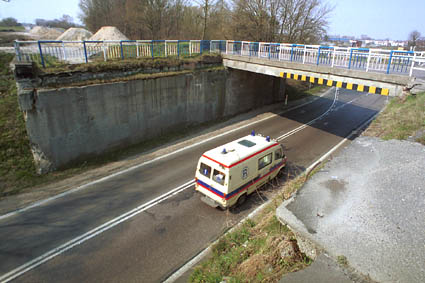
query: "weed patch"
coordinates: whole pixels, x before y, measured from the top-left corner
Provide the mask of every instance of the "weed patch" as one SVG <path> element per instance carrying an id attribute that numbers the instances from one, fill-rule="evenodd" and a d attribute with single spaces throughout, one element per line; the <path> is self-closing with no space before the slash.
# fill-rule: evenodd
<path id="1" fill-rule="evenodd" d="M 270 204 L 261 211 L 255 218 L 249 219 L 233 231 L 221 237 L 211 249 L 211 257 L 195 268 L 189 279 L 190 282 L 278 282 L 285 273 L 293 272 L 304 268 L 310 264 L 311 260 L 299 250 L 295 236 L 289 228 L 279 222 L 275 215 L 275 211 L 282 201 L 282 196 L 289 196 L 290 192 L 294 192 L 306 181 L 303 175 L 287 182 L 283 187 L 278 197 Z"/>
<path id="2" fill-rule="evenodd" d="M 404 102 L 397 98 L 392 99 L 385 109 L 373 123 L 369 127 L 364 133 L 363 135 L 379 137 L 385 140 L 393 139 L 404 140 L 412 136 L 416 141 L 425 145 L 425 93 L 421 93 L 414 96 L 410 95 Z M 424 133 L 417 136 L 417 133 L 422 133 Z"/>

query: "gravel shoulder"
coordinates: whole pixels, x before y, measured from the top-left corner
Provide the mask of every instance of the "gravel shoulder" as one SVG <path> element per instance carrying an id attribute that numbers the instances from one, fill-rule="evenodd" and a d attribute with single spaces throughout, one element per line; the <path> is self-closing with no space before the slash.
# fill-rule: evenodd
<path id="1" fill-rule="evenodd" d="M 383 282 L 422 282 L 425 277 L 425 201 L 425 146 L 414 142 L 393 140 L 385 141 L 372 137 L 360 137 L 355 140 L 308 181 L 295 196 L 281 205 L 277 211 L 278 218 L 300 234 L 321 247 L 334 258 L 345 256 L 350 267 L 374 281 Z"/>

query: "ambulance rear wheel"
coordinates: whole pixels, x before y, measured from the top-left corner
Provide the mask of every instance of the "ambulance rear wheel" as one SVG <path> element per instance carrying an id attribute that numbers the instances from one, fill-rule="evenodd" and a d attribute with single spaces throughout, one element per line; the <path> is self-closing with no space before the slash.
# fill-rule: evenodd
<path id="1" fill-rule="evenodd" d="M 241 206 L 246 200 L 247 197 L 246 194 L 243 194 L 238 198 L 237 202 L 237 206 Z"/>

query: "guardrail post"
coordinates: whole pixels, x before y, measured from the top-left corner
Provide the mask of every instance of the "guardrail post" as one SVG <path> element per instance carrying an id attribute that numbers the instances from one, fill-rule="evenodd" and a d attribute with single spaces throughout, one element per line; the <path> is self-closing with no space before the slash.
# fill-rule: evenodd
<path id="1" fill-rule="evenodd" d="M 19 44 L 15 39 L 14 44 L 15 53 L 17 57 L 19 62 L 22 60 L 20 52 Z"/>
<path id="2" fill-rule="evenodd" d="M 368 72 L 370 63 L 371 55 L 371 51 L 369 48 L 369 54 L 368 55 L 366 68 L 366 72 Z"/>
<path id="3" fill-rule="evenodd" d="M 293 59 L 293 48 L 294 48 L 292 44 L 291 49 L 291 55 L 290 60 L 292 63 Z"/>
<path id="4" fill-rule="evenodd" d="M 334 67 L 334 63 L 336 54 L 335 55 L 336 51 L 335 46 L 333 49 L 332 58 L 332 62 L 331 67 L 333 68 Z"/>
<path id="5" fill-rule="evenodd" d="M 151 44 L 151 56 L 153 60 L 154 58 L 154 42 L 152 39 Z"/>
<path id="6" fill-rule="evenodd" d="M 139 43 L 136 39 L 136 57 L 138 58 L 140 56 L 139 47 Z"/>
<path id="7" fill-rule="evenodd" d="M 282 55 L 283 47 L 282 49 L 282 44 L 279 44 L 279 61 L 281 61 L 283 56 Z"/>
<path id="8" fill-rule="evenodd" d="M 106 62 L 107 61 L 107 57 L 106 46 L 104 41 L 102 41 L 102 48 L 104 56 L 104 61 Z"/>
<path id="9" fill-rule="evenodd" d="M 261 42 L 259 42 L 258 49 L 258 56 L 260 59 L 261 55 Z"/>
<path id="10" fill-rule="evenodd" d="M 86 41 L 84 39 L 83 41 L 83 45 L 85 58 L 85 62 L 88 63 L 87 49 L 86 45 Z"/>
<path id="11" fill-rule="evenodd" d="M 62 49 L 63 57 L 65 61 L 67 60 L 66 51 L 64 43 L 62 41 Z"/>
<path id="12" fill-rule="evenodd" d="M 271 43 L 269 43 L 269 49 L 268 58 L 270 61 L 271 55 Z"/>
<path id="13" fill-rule="evenodd" d="M 44 68 L 45 68 L 45 64 L 43 55 L 40 41 L 38 41 L 39 52 L 40 54 L 41 59 L 41 63 L 43 67 Z"/>
<path id="14" fill-rule="evenodd" d="M 320 61 L 320 55 L 321 47 L 319 46 L 318 50 L 317 61 L 317 65 L 319 65 Z"/>
<path id="15" fill-rule="evenodd" d="M 177 40 L 177 57 L 181 56 L 180 55 L 180 43 L 179 45 L 180 41 L 181 40 Z"/>
<path id="16" fill-rule="evenodd" d="M 352 57 L 353 49 L 351 47 L 350 51 L 350 55 L 348 69 L 352 68 L 351 67 L 351 65 Z"/>
<path id="17" fill-rule="evenodd" d="M 121 59 L 125 59 L 124 58 L 123 48 L 122 41 L 120 41 L 120 45 Z"/>
<path id="18" fill-rule="evenodd" d="M 393 50 L 391 50 L 388 64 L 387 68 L 387 72 L 385 73 L 389 74 L 390 72 L 390 67 L 393 55 Z"/>
<path id="19" fill-rule="evenodd" d="M 307 48 L 304 44 L 303 57 L 303 64 L 305 64 L 306 54 L 306 48 Z"/>
<path id="20" fill-rule="evenodd" d="M 414 54 L 411 67 L 409 74 L 409 77 L 412 77 L 414 66 L 414 65 L 416 58 L 416 53 L 414 53 Z"/>

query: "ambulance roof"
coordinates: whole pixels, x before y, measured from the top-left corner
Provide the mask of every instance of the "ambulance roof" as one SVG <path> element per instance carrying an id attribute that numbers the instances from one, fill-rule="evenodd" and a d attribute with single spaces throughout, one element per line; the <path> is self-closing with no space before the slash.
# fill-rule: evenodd
<path id="1" fill-rule="evenodd" d="M 226 144 L 215 148 L 208 151 L 203 154 L 203 158 L 204 157 L 221 165 L 228 168 L 232 167 L 252 157 L 253 157 L 270 148 L 279 145 L 275 140 L 271 139 L 267 141 L 266 137 L 259 135 L 249 135 Z"/>

